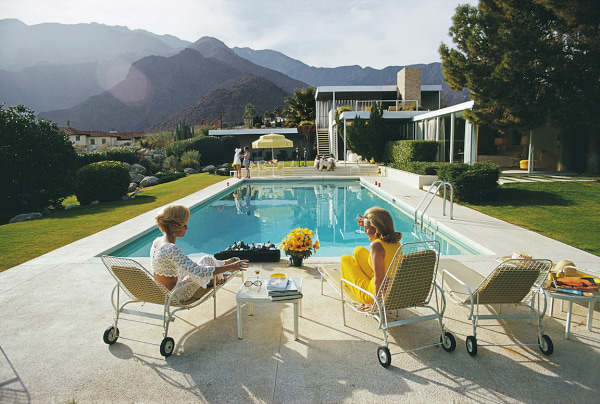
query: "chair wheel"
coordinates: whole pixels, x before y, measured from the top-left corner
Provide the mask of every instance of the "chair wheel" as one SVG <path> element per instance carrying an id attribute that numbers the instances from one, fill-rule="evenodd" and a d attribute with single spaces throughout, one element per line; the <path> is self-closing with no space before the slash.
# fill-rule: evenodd
<path id="1" fill-rule="evenodd" d="M 381 346 L 380 348 L 379 346 L 377 353 L 380 364 L 385 368 L 389 367 L 391 363 L 391 357 L 390 350 L 385 346 Z"/>
<path id="2" fill-rule="evenodd" d="M 106 344 L 110 345 L 114 344 L 117 340 L 119 336 L 119 329 L 114 327 L 115 326 L 109 326 L 105 331 L 103 335 L 103 340 Z"/>
<path id="3" fill-rule="evenodd" d="M 475 337 L 473 336 L 467 336 L 466 341 L 466 346 L 468 354 L 473 357 L 477 355 L 477 341 Z"/>
<path id="4" fill-rule="evenodd" d="M 456 341 L 453 335 L 449 332 L 445 332 L 445 334 L 441 336 L 440 337 L 440 341 L 442 344 L 443 349 L 447 352 L 452 352 L 456 347 Z"/>
<path id="5" fill-rule="evenodd" d="M 542 334 L 542 339 L 541 344 L 538 337 L 538 340 L 539 348 L 544 355 L 548 356 L 552 355 L 552 354 L 554 350 L 553 343 L 550 337 L 549 336 L 544 334 L 543 336 Z"/>
<path id="6" fill-rule="evenodd" d="M 165 337 L 161 343 L 160 348 L 160 354 L 166 358 L 167 357 L 171 355 L 174 349 L 174 342 L 173 338 L 169 337 Z"/>

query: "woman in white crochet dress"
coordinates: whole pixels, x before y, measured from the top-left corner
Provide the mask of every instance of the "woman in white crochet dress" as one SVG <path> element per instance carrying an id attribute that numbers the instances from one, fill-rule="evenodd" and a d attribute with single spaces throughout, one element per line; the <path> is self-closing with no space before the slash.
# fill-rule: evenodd
<path id="1" fill-rule="evenodd" d="M 183 301 L 189 300 L 199 287 L 207 288 L 214 275 L 222 274 L 229 271 L 246 270 L 248 266 L 248 261 L 237 258 L 233 258 L 223 261 L 209 255 L 202 257 L 196 262 L 189 258 L 180 247 L 175 244 L 177 239 L 185 236 L 190 213 L 187 207 L 179 205 L 169 205 L 155 218 L 159 229 L 163 232 L 163 236 L 155 239 L 150 249 L 151 266 L 157 279 L 170 290 L 185 284 L 192 282 L 196 285 L 187 287 L 180 291 L 177 296 L 178 300 Z"/>

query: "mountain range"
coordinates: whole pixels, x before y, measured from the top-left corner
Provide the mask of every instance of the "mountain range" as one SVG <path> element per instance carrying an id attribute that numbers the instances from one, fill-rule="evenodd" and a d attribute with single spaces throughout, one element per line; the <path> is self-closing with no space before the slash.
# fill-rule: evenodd
<path id="1" fill-rule="evenodd" d="M 285 97 L 292 95 L 295 89 L 321 85 L 352 85 L 395 84 L 397 72 L 404 66 L 391 66 L 381 70 L 351 66 L 332 68 L 312 67 L 276 51 L 245 48 L 229 48 L 217 38 L 204 37 L 192 43 L 167 35 L 160 36 L 144 31 L 93 23 L 70 25 L 51 23 L 28 26 L 17 19 L 0 20 L 0 102 L 9 105 L 23 104 L 34 110 L 40 118 L 52 120 L 62 126 L 70 125 L 80 130 L 121 131 L 150 131 L 172 129 L 181 119 L 190 124 L 220 121 L 231 124 L 241 122 L 246 103 L 253 104 L 258 114 L 286 106 Z M 419 65 L 422 69 L 422 84 L 443 84 L 447 105 L 464 101 L 466 94 L 451 92 L 444 83 L 440 63 Z"/>

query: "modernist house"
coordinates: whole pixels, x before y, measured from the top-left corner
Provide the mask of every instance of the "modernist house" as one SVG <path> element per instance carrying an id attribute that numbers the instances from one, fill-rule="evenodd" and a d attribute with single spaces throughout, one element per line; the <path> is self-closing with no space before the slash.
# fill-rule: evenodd
<path id="1" fill-rule="evenodd" d="M 555 171 L 566 169 L 565 162 L 570 159 L 565 152 L 561 153 L 561 131 L 547 127 L 540 128 L 525 134 L 519 133 L 501 134 L 490 129 L 474 125 L 463 117 L 464 111 L 472 109 L 475 104 L 471 101 L 440 109 L 442 85 L 421 85 L 421 73 L 418 67 L 407 67 L 398 72 L 396 85 L 368 86 L 318 86 L 316 93 L 316 111 L 317 145 L 319 154 L 333 153 L 339 156 L 348 156 L 345 138 L 347 127 L 357 117 L 369 120 L 371 104 L 376 101 L 383 109 L 383 119 L 387 122 L 396 125 L 401 138 L 409 140 L 437 140 L 444 146 L 438 149 L 438 161 L 449 162 L 461 162 L 472 164 L 479 161 L 494 163 L 504 169 L 522 169 L 530 172 L 536 169 Z M 343 111 L 340 115 L 340 121 L 344 123 L 339 127 L 335 120 L 336 112 L 340 107 L 350 107 L 350 111 Z"/>
<path id="2" fill-rule="evenodd" d="M 294 148 L 279 149 L 275 148 L 273 152 L 276 156 L 279 150 L 285 150 L 295 160 L 297 152 L 301 160 L 303 157 L 303 150 L 304 146 L 296 128 L 279 128 L 267 128 L 257 129 L 253 128 L 223 129 L 219 129 L 209 130 L 209 136 L 221 137 L 226 136 L 234 136 L 239 139 L 240 147 L 248 146 L 251 147 L 252 142 L 259 139 L 260 136 L 272 133 L 283 135 L 294 143 Z M 253 153 L 260 153 L 261 155 L 270 156 L 271 154 L 271 149 L 260 152 L 257 150 L 252 150 Z"/>

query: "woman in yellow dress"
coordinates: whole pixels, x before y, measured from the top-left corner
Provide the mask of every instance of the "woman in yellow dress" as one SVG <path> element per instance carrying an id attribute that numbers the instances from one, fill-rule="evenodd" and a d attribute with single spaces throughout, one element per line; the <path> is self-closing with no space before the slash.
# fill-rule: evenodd
<path id="1" fill-rule="evenodd" d="M 343 278 L 364 289 L 376 296 L 378 291 L 385 276 L 386 271 L 400 246 L 402 234 L 395 231 L 392 217 L 387 210 L 379 207 L 373 207 L 364 212 L 364 216 L 358 215 L 357 220 L 359 226 L 363 227 L 371 243 L 369 250 L 362 246 L 356 247 L 352 256 L 347 255 L 341 256 L 341 273 Z M 373 298 L 362 291 L 354 290 L 355 295 L 363 304 L 358 306 L 358 310 L 369 310 L 372 306 Z"/>

